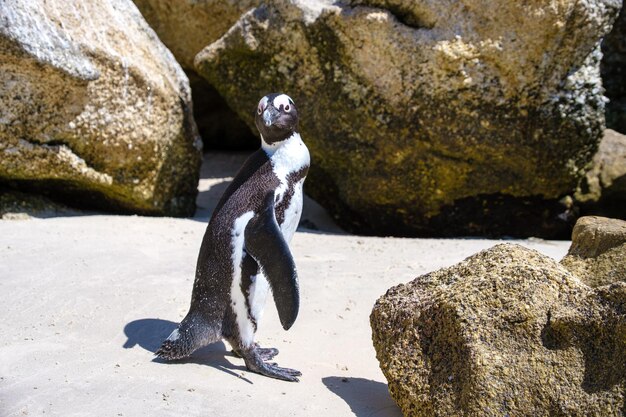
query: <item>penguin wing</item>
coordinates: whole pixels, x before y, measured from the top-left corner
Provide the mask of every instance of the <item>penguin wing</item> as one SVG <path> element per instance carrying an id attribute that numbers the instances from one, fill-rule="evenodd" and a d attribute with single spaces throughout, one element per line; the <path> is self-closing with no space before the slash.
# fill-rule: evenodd
<path id="1" fill-rule="evenodd" d="M 288 330 L 295 321 L 299 310 L 299 289 L 295 264 L 288 246 L 276 221 L 274 210 L 274 193 L 269 193 L 265 199 L 262 211 L 256 214 L 248 223 L 244 232 L 246 252 L 256 260 L 270 285 L 283 329 Z"/>

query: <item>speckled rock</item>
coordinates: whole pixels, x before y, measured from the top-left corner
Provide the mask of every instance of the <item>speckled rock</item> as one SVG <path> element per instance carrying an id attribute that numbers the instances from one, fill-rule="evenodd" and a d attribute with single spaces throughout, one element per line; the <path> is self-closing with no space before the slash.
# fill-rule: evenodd
<path id="1" fill-rule="evenodd" d="M 171 54 L 161 43 L 130 0 L 83 1 L 78 5 L 57 0 L 42 3 L 23 0 L 3 1 L 0 26 L 0 180 L 13 186 L 47 193 L 70 204 L 150 214 L 186 215 L 193 214 L 201 152 L 192 112 L 191 96 L 187 78 Z"/>
<path id="2" fill-rule="evenodd" d="M 244 15 L 224 36 L 196 55 L 196 68 L 246 121 L 252 124 L 251 110 L 261 94 L 277 89 L 291 94 L 301 110 L 301 130 L 314 158 L 308 192 L 333 212 L 343 226 L 361 233 L 412 235 L 501 234 L 569 235 L 571 212 L 557 201 L 564 195 L 572 192 L 597 146 L 604 124 L 604 104 L 598 66 L 600 55 L 599 40 L 608 31 L 619 9 L 620 1 L 534 1 L 525 3 L 475 0 L 434 2 L 364 1 L 348 4 L 323 0 L 271 0 Z"/>
<path id="3" fill-rule="evenodd" d="M 604 39 L 602 43 L 602 47 L 603 57 L 601 65 L 601 72 L 604 86 L 606 89 L 606 95 L 610 100 L 607 106 L 607 126 L 620 132 L 626 134 L 626 81 L 626 39 L 626 7 L 622 6 L 622 10 L 611 31 Z"/>
<path id="4" fill-rule="evenodd" d="M 373 340 L 380 366 L 388 381 L 391 394 L 406 416 L 501 415 L 606 416 L 622 416 L 626 408 L 626 283 L 617 283 L 596 289 L 588 287 L 555 261 L 535 251 L 511 244 L 502 244 L 477 254 L 454 266 L 422 276 L 407 284 L 392 288 L 377 301 L 371 316 Z"/>
<path id="5" fill-rule="evenodd" d="M 193 69 L 194 56 L 205 47 L 220 38 L 240 17 L 243 13 L 259 4 L 260 0 L 226 0 L 132 0 L 150 25 L 184 68 Z"/>
<path id="6" fill-rule="evenodd" d="M 587 171 L 573 197 L 581 207 L 584 214 L 596 214 L 608 217 L 614 217 L 626 219 L 626 136 L 610 129 L 607 129 L 600 144 L 599 148 L 592 161 L 591 168 Z"/>
<path id="7" fill-rule="evenodd" d="M 588 285 L 596 287 L 620 281 L 626 282 L 626 221 L 592 216 L 579 218 L 574 228 L 572 236 L 572 244 L 568 253 L 560 263 Z"/>

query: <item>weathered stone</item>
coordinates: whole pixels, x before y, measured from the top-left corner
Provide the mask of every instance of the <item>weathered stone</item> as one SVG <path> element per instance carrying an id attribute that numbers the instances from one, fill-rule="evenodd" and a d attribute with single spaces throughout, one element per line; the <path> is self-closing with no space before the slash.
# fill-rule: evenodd
<path id="1" fill-rule="evenodd" d="M 612 130 L 607 129 L 601 142 L 599 148 L 592 161 L 591 167 L 586 173 L 574 196 L 577 202 L 581 204 L 585 213 L 600 214 L 605 216 L 626 218 L 626 136 Z"/>
<path id="2" fill-rule="evenodd" d="M 280 90 L 290 94 L 302 110 L 301 129 L 314 158 L 308 192 L 336 215 L 343 226 L 362 233 L 391 234 L 530 234 L 567 236 L 572 216 L 558 199 L 572 192 L 596 148 L 604 123 L 604 102 L 598 68 L 600 39 L 609 29 L 619 9 L 620 1 L 534 1 L 530 3 L 473 0 L 436 2 L 372 1 L 349 5 L 323 0 L 272 0 L 244 15 L 224 36 L 196 55 L 196 68 L 249 124 L 253 123 L 249 108 L 267 91 Z"/>
<path id="3" fill-rule="evenodd" d="M 259 4 L 260 0 L 234 0 L 228 1 L 210 0 L 133 0 L 139 10 L 150 25 L 184 68 L 193 69 L 194 58 L 198 52 L 221 37 L 240 17 L 243 13 Z"/>
<path id="4" fill-rule="evenodd" d="M 381 368 L 388 381 L 391 394 L 406 416 L 494 415 L 621 416 L 626 410 L 626 284 L 622 282 L 596 289 L 586 286 L 555 261 L 534 251 L 513 244 L 502 244 L 477 254 L 454 266 L 422 276 L 407 284 L 392 288 L 377 301 L 371 316 L 374 343 Z"/>
<path id="5" fill-rule="evenodd" d="M 566 257 L 561 260 L 561 264 L 573 273 L 589 286 L 596 287 L 613 283 L 619 281 L 626 281 L 626 221 L 590 216 L 580 218 L 573 229 L 572 244 Z"/>
<path id="6" fill-rule="evenodd" d="M 0 26 L 0 180 L 15 186 L 43 192 L 72 204 L 151 214 L 186 215 L 193 213 L 200 160 L 199 141 L 192 115 L 191 96 L 187 78 L 169 51 L 163 46 L 130 0 L 69 2 L 58 1 L 34 2 L 23 0 L 3 1 Z"/>
<path id="7" fill-rule="evenodd" d="M 626 7 L 622 6 L 621 13 L 615 22 L 612 31 L 603 39 L 602 46 L 603 57 L 601 65 L 601 70 L 603 82 L 606 91 L 606 95 L 610 101 L 607 106 L 607 126 L 620 132 L 626 134 L 626 26 Z"/>
<path id="8" fill-rule="evenodd" d="M 626 242 L 626 221 L 605 218 L 593 216 L 579 218 L 574 228 L 572 235 L 572 244 L 567 254 L 584 258 L 591 258 L 596 257 Z"/>

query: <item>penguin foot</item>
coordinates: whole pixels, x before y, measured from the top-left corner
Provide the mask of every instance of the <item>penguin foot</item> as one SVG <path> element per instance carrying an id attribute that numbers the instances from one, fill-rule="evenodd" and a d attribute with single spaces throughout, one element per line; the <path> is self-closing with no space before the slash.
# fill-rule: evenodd
<path id="1" fill-rule="evenodd" d="M 278 349 L 274 348 L 262 348 L 257 346 L 257 348 L 256 349 L 260 357 L 263 361 L 267 361 L 271 360 L 276 356 L 277 356 L 279 352 Z"/>
<path id="2" fill-rule="evenodd" d="M 242 349 L 239 353 L 243 358 L 247 368 L 251 371 L 266 376 L 282 380 L 294 382 L 299 382 L 298 377 L 302 375 L 301 372 L 293 369 L 280 367 L 274 363 L 268 363 L 264 360 L 269 360 L 278 354 L 278 350 L 273 348 L 261 348 L 256 344 L 248 349 Z"/>

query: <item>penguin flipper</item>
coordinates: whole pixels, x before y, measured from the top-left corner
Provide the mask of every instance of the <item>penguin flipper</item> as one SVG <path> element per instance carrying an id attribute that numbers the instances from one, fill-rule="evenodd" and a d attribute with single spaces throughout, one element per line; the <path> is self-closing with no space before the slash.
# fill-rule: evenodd
<path id="1" fill-rule="evenodd" d="M 283 329 L 288 330 L 295 321 L 299 310 L 299 289 L 295 264 L 288 246 L 277 223 L 274 212 L 274 195 L 271 193 L 266 196 L 263 210 L 255 215 L 248 223 L 244 232 L 246 252 L 256 260 L 270 285 Z"/>

